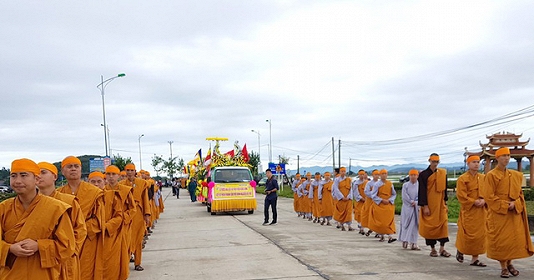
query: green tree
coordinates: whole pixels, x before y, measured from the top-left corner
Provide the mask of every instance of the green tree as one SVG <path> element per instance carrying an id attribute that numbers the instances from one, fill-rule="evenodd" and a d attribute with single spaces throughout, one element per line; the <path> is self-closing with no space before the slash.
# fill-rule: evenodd
<path id="1" fill-rule="evenodd" d="M 120 170 L 124 170 L 125 166 L 130 163 L 133 163 L 131 157 L 125 158 L 123 157 L 119 154 L 115 155 L 113 155 L 113 162 Z"/>
<path id="2" fill-rule="evenodd" d="M 259 172 L 259 168 L 260 160 L 259 154 L 254 152 L 255 151 L 251 151 L 249 154 L 249 159 L 250 157 L 248 164 L 252 165 L 251 166 L 251 171 L 253 176 L 257 176 Z"/>
<path id="3" fill-rule="evenodd" d="M 156 173 L 157 176 L 159 176 L 159 174 L 163 169 L 164 168 L 163 164 L 165 160 L 164 160 L 162 156 L 157 156 L 159 155 L 154 154 L 151 164 L 153 168 Z"/>
<path id="4" fill-rule="evenodd" d="M 286 164 L 288 164 L 290 159 L 290 158 L 284 155 L 280 156 L 279 157 L 279 163 Z"/>
<path id="5" fill-rule="evenodd" d="M 0 171 L 0 183 L 4 185 L 9 185 L 10 181 L 9 182 L 10 176 L 10 169 L 5 169 L 7 168 L 3 167 L 2 168 Z"/>

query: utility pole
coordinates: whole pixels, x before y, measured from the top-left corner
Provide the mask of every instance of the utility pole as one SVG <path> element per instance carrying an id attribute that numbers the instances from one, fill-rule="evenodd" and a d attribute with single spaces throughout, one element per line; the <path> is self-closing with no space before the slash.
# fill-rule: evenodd
<path id="1" fill-rule="evenodd" d="M 335 150 L 334 141 L 334 137 L 332 137 L 332 150 L 333 166 L 333 172 L 335 169 Z"/>
<path id="2" fill-rule="evenodd" d="M 173 141 L 168 141 L 168 142 L 170 146 L 170 158 L 172 161 L 173 156 L 172 147 Z"/>
<path id="3" fill-rule="evenodd" d="M 341 141 L 339 138 L 338 142 L 339 140 L 338 145 L 338 168 L 341 168 Z"/>
<path id="4" fill-rule="evenodd" d="M 297 155 L 297 173 L 300 173 L 299 168 L 300 170 L 299 165 L 299 155 Z"/>

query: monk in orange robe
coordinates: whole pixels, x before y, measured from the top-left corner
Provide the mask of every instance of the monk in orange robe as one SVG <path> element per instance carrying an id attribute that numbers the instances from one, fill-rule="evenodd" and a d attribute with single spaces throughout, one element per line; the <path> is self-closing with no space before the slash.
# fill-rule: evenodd
<path id="1" fill-rule="evenodd" d="M 137 271 L 141 271 L 145 269 L 141 266 L 142 258 L 143 238 L 145 234 L 146 228 L 150 223 L 151 210 L 148 198 L 148 185 L 147 181 L 136 177 L 136 169 L 134 164 L 130 163 L 125 166 L 125 170 L 127 174 L 127 179 L 119 182 L 120 184 L 132 187 L 135 204 L 137 208 L 132 219 L 131 246 L 131 250 L 134 256 L 134 269 Z"/>
<path id="2" fill-rule="evenodd" d="M 497 166 L 486 174 L 484 186 L 482 190 L 482 196 L 488 206 L 487 231 L 487 256 L 492 259 L 498 260 L 501 265 L 501 277 L 508 278 L 510 273 L 514 276 L 519 275 L 519 271 L 512 265 L 512 260 L 528 257 L 534 255 L 534 249 L 529 232 L 525 200 L 521 186 L 522 184 L 523 174 L 517 171 L 508 169 L 507 166 L 510 160 L 510 150 L 505 147 L 497 150 L 495 154 L 497 162 Z"/>
<path id="3" fill-rule="evenodd" d="M 118 193 L 112 190 L 105 190 L 105 186 L 100 187 L 104 192 L 104 217 L 103 221 L 104 225 L 103 233 L 104 243 L 104 250 L 103 254 L 104 266 L 104 279 L 114 280 L 118 279 L 122 280 L 127 278 L 127 276 L 121 274 L 121 258 L 122 254 L 121 250 L 122 246 L 122 240 L 121 228 L 123 220 L 122 204 Z M 115 165 L 111 165 L 106 168 L 106 181 L 117 183 L 118 181 L 120 171 Z"/>
<path id="4" fill-rule="evenodd" d="M 464 254 L 472 255 L 471 266 L 485 267 L 487 265 L 478 260 L 478 255 L 486 253 L 486 228 L 485 226 L 487 214 L 485 201 L 482 197 L 482 190 L 484 186 L 484 175 L 478 173 L 480 165 L 480 156 L 468 156 L 466 163 L 469 169 L 457 179 L 456 190 L 458 200 L 460 204 L 460 212 L 457 225 L 458 227 L 456 242 L 457 251 L 456 256 L 457 261 L 462 263 L 464 259 Z"/>
<path id="5" fill-rule="evenodd" d="M 418 200 L 418 205 L 421 206 L 419 225 L 419 234 L 425 238 L 427 245 L 431 247 L 430 257 L 436 257 L 440 256 L 449 257 L 452 255 L 445 250 L 445 243 L 449 241 L 448 234 L 448 212 L 446 202 L 448 200 L 447 193 L 447 183 L 446 170 L 438 167 L 440 159 L 438 154 L 432 153 L 429 158 L 429 167 L 421 172 L 418 178 L 419 185 Z M 439 255 L 435 248 L 438 241 L 440 244 Z"/>
<path id="6" fill-rule="evenodd" d="M 379 178 L 380 175 L 378 170 L 376 169 L 372 171 L 372 180 L 368 181 L 364 188 L 363 194 L 365 197 L 362 196 L 364 203 L 361 213 L 361 224 L 362 230 L 369 227 L 369 214 L 371 206 L 373 202 L 369 197 L 375 186 L 376 185 L 380 183 Z M 369 229 L 365 234 L 365 236 L 369 236 L 372 232 L 373 231 Z M 362 234 L 361 230 L 359 234 Z"/>
<path id="7" fill-rule="evenodd" d="M 312 214 L 314 218 L 313 223 L 320 223 L 321 221 L 320 217 L 321 207 L 319 200 L 318 193 L 320 184 L 322 180 L 321 179 L 321 174 L 317 171 L 314 176 L 314 179 L 310 185 L 309 197 L 312 201 L 311 200 L 312 210 Z"/>
<path id="8" fill-rule="evenodd" d="M 71 258 L 69 258 L 66 262 L 61 264 L 61 274 L 59 279 L 66 279 L 70 280 L 75 279 L 81 279 L 79 258 L 81 249 L 87 235 L 87 230 L 85 224 L 85 217 L 83 214 L 77 198 L 72 195 L 58 192 L 55 187 L 55 183 L 57 179 L 58 171 L 56 166 L 47 162 L 40 162 L 38 165 L 40 169 L 40 177 L 37 184 L 40 193 L 46 196 L 52 197 L 68 204 L 71 206 L 71 210 L 69 214 L 73 228 L 75 239 L 75 250 Z"/>
<path id="9" fill-rule="evenodd" d="M 331 222 L 333 215 L 333 211 L 334 206 L 332 194 L 332 189 L 333 181 L 331 180 L 331 176 L 330 172 L 324 172 L 324 179 L 320 183 L 318 193 L 319 204 L 321 205 L 320 208 L 321 225 L 331 226 Z"/>
<path id="10" fill-rule="evenodd" d="M 141 178 L 147 182 L 148 190 L 148 195 L 150 206 L 151 211 L 150 222 L 147 228 L 148 235 L 150 235 L 153 231 L 150 229 L 154 229 L 156 221 L 159 217 L 159 210 L 156 206 L 155 200 L 156 198 L 156 186 L 154 185 L 154 181 L 148 176 L 147 175 L 145 170 L 140 170 L 139 172 L 141 176 Z"/>
<path id="11" fill-rule="evenodd" d="M 353 182 L 354 209 L 354 219 L 358 222 L 359 233 L 363 235 L 365 234 L 364 230 L 361 224 L 362 220 L 362 212 L 364 207 L 366 195 L 364 193 L 365 186 L 366 186 L 368 181 L 367 177 L 367 173 L 362 169 L 358 171 L 358 179 Z"/>
<path id="12" fill-rule="evenodd" d="M 87 231 L 87 235 L 80 252 L 80 259 L 81 279 L 102 279 L 103 275 L 103 241 L 102 237 L 104 212 L 103 197 L 103 191 L 89 183 L 81 180 L 82 167 L 79 159 L 73 156 L 68 156 L 61 162 L 62 170 L 62 174 L 67 178 L 67 184 L 57 189 L 60 192 L 74 195 L 78 198 L 85 220 Z"/>
<path id="13" fill-rule="evenodd" d="M 93 185 L 99 188 L 99 189 L 103 189 L 106 183 L 105 180 L 105 176 L 102 172 L 96 171 L 92 172 L 91 172 L 88 177 L 88 182 Z"/>
<path id="14" fill-rule="evenodd" d="M 301 177 L 300 173 L 295 174 L 295 178 L 292 183 L 293 198 L 294 198 L 293 204 L 294 210 L 297 214 L 297 217 L 300 217 L 301 215 L 298 204 L 298 187 L 300 186 L 301 182 Z"/>
<path id="15" fill-rule="evenodd" d="M 129 275 L 129 265 L 131 253 L 130 245 L 131 243 L 131 228 L 132 220 L 135 214 L 136 208 L 135 202 L 133 196 L 133 191 L 132 187 L 120 184 L 116 175 L 118 168 L 115 166 L 109 166 L 106 169 L 106 183 L 105 190 L 110 191 L 115 191 L 120 200 L 122 211 L 123 220 L 120 229 L 121 236 L 120 245 L 120 275 L 118 279 L 127 279 Z"/>
<path id="16" fill-rule="evenodd" d="M 385 239 L 384 235 L 388 235 L 388 244 L 397 240 L 391 236 L 396 233 L 395 220 L 394 222 L 395 212 L 395 204 L 396 192 L 391 181 L 387 180 L 388 172 L 384 169 L 380 171 L 380 177 L 381 179 L 379 184 L 375 185 L 369 197 L 373 202 L 370 209 L 369 216 L 369 228 L 380 235 L 380 240 L 382 243 Z"/>
<path id="17" fill-rule="evenodd" d="M 355 231 L 351 226 L 353 218 L 352 216 L 353 212 L 353 197 L 351 179 L 346 176 L 346 168 L 342 166 L 339 170 L 339 176 L 334 179 L 332 190 L 332 194 L 335 201 L 334 218 L 337 222 L 342 231 L 345 231 L 345 225 L 347 225 L 349 231 Z"/>
<path id="18" fill-rule="evenodd" d="M 17 159 L 11 163 L 10 186 L 18 196 L 6 200 L 0 203 L 0 279 L 59 279 L 61 268 L 60 264 L 64 264 L 75 253 L 75 238 L 69 214 L 71 206 L 59 200 L 40 194 L 36 188 L 40 173 L 40 167 L 30 159 Z"/>
<path id="19" fill-rule="evenodd" d="M 303 214 L 303 219 L 308 219 L 310 222 L 312 219 L 312 200 L 310 200 L 309 195 L 310 185 L 312 181 L 311 177 L 312 177 L 311 173 L 307 171 L 306 178 L 299 187 L 299 202 L 300 208 Z"/>

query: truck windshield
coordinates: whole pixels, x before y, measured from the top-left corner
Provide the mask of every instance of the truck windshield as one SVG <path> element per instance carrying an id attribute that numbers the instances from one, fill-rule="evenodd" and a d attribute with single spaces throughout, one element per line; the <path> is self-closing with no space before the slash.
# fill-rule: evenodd
<path id="1" fill-rule="evenodd" d="M 214 171 L 213 177 L 213 181 L 216 183 L 242 182 L 248 182 L 252 180 L 251 174 L 249 170 L 243 169 L 219 169 Z"/>

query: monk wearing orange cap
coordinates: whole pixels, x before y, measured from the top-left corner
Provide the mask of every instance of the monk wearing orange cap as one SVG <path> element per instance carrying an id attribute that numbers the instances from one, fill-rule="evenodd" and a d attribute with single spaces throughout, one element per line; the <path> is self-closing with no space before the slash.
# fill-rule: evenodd
<path id="1" fill-rule="evenodd" d="M 482 190 L 484 186 L 484 175 L 478 173 L 480 165 L 480 156 L 468 156 L 466 163 L 469 169 L 458 178 L 456 185 L 457 198 L 460 204 L 460 212 L 457 225 L 458 227 L 456 242 L 457 251 L 456 256 L 457 261 L 462 263 L 464 259 L 464 254 L 472 255 L 471 266 L 485 267 L 486 265 L 478 260 L 478 256 L 486 252 L 485 246 L 486 238 L 486 204 L 482 196 Z"/>
<path id="2" fill-rule="evenodd" d="M 361 215 L 361 222 L 362 230 L 369 227 L 369 214 L 371 206 L 373 202 L 369 197 L 371 193 L 375 187 L 380 181 L 379 180 L 380 175 L 378 170 L 376 169 L 372 171 L 372 180 L 369 180 L 365 186 L 363 193 L 365 195 L 364 200 L 364 204 L 362 208 Z M 365 236 L 369 236 L 372 232 L 371 228 L 365 234 Z M 362 234 L 362 231 L 360 231 L 360 234 Z"/>
<path id="3" fill-rule="evenodd" d="M 135 204 L 137 208 L 133 217 L 131 226 L 132 230 L 131 235 L 131 251 L 134 256 L 134 269 L 137 271 L 141 271 L 145 269 L 141 266 L 142 258 L 143 238 L 145 234 L 146 228 L 150 223 L 150 218 L 151 214 L 150 203 L 148 199 L 148 185 L 147 181 L 136 177 L 136 169 L 134 163 L 130 163 L 125 166 L 125 170 L 127 174 L 127 179 L 119 182 L 120 184 L 132 187 Z"/>
<path id="4" fill-rule="evenodd" d="M 331 226 L 331 222 L 333 215 L 334 204 L 332 194 L 332 190 L 333 182 L 330 172 L 324 172 L 324 179 L 320 183 L 318 193 L 319 202 L 321 206 L 320 209 L 320 215 L 322 219 L 321 225 Z"/>
<path id="5" fill-rule="evenodd" d="M 306 176 L 306 180 L 299 186 L 300 202 L 301 210 L 303 214 L 303 219 L 307 219 L 306 218 L 310 221 L 312 220 L 312 202 L 309 198 L 310 185 L 312 181 L 312 176 L 310 172 L 307 172 Z"/>
<path id="6" fill-rule="evenodd" d="M 487 232 L 487 256 L 492 259 L 498 260 L 501 265 L 501 277 L 508 278 L 510 274 L 514 276 L 519 275 L 519 271 L 512 265 L 512 260 L 528 257 L 534 255 L 534 248 L 529 234 L 529 230 L 525 200 L 521 186 L 522 184 L 523 174 L 517 171 L 508 169 L 507 166 L 510 160 L 510 150 L 507 148 L 501 148 L 496 151 L 495 155 L 497 162 L 497 166 L 485 175 L 485 184 L 482 190 L 482 197 L 488 205 Z"/>
<path id="7" fill-rule="evenodd" d="M 314 179 L 310 185 L 310 191 L 308 196 L 312 201 L 312 215 L 314 218 L 313 222 L 315 223 L 319 223 L 321 222 L 320 218 L 321 206 L 319 202 L 318 191 L 322 180 L 321 178 L 321 174 L 317 171 L 314 176 Z"/>
<path id="8" fill-rule="evenodd" d="M 120 181 L 125 180 L 127 177 L 126 173 L 124 170 L 120 172 Z"/>
<path id="9" fill-rule="evenodd" d="M 367 185 L 368 181 L 366 172 L 362 168 L 358 172 L 358 179 L 353 182 L 353 194 L 355 199 L 354 212 L 354 218 L 357 222 L 360 234 L 365 234 L 363 228 L 361 224 L 363 207 L 365 203 L 366 196 L 364 193 L 365 186 Z"/>
<path id="10" fill-rule="evenodd" d="M 349 231 L 355 231 L 351 226 L 353 218 L 352 216 L 353 212 L 353 195 L 352 190 L 351 179 L 346 176 L 346 168 L 342 166 L 339 170 L 339 176 L 335 178 L 332 189 L 332 193 L 334 200 L 336 200 L 334 211 L 334 218 L 340 227 L 342 231 L 346 231 L 345 226 L 346 224 Z"/>
<path id="11" fill-rule="evenodd" d="M 96 171 L 91 173 L 90 173 L 88 177 L 88 182 L 93 185 L 99 188 L 99 189 L 103 189 L 103 188 L 105 185 L 105 176 L 102 172 Z"/>
<path id="12" fill-rule="evenodd" d="M 298 187 L 300 186 L 301 182 L 301 177 L 300 173 L 295 174 L 295 178 L 292 183 L 293 199 L 294 199 L 293 204 L 294 210 L 297 214 L 298 217 L 302 216 L 299 210 L 298 199 Z"/>
<path id="13" fill-rule="evenodd" d="M 369 216 L 369 228 L 379 234 L 381 243 L 386 240 L 384 235 L 388 235 L 388 243 L 393 243 L 397 239 L 392 237 L 392 234 L 396 233 L 395 220 L 394 222 L 395 212 L 395 204 L 396 192 L 392 182 L 387 179 L 388 174 L 387 170 L 384 169 L 380 171 L 380 183 L 376 184 L 369 197 L 373 202 L 370 209 Z"/>
<path id="14" fill-rule="evenodd" d="M 416 169 L 409 170 L 409 181 L 404 183 L 402 187 L 402 203 L 399 236 L 399 240 L 402 241 L 402 247 L 407 250 L 409 243 L 412 250 L 421 250 L 417 244 L 417 241 L 419 236 L 418 232 L 419 224 L 418 188 L 419 189 L 418 177 L 419 173 Z"/>
<path id="15" fill-rule="evenodd" d="M 81 249 L 80 254 L 80 259 L 81 279 L 102 279 L 103 267 L 103 248 L 102 229 L 104 212 L 103 199 L 103 191 L 89 183 L 81 180 L 82 168 L 81 161 L 77 158 L 73 156 L 68 156 L 61 162 L 62 174 L 67 178 L 67 184 L 57 189 L 60 192 L 74 195 L 78 198 L 85 220 L 87 231 L 87 236 Z"/>
<path id="16" fill-rule="evenodd" d="M 87 235 L 87 231 L 85 223 L 85 217 L 83 214 L 77 198 L 72 195 L 58 192 L 55 187 L 55 183 L 57 179 L 58 171 L 56 166 L 47 162 L 40 162 L 38 165 L 40 169 L 40 177 L 37 183 L 40 193 L 46 196 L 52 197 L 68 204 L 72 207 L 69 213 L 74 232 L 75 240 L 75 251 L 71 258 L 64 263 L 61 264 L 61 274 L 59 279 L 81 279 L 79 258 L 81 249 Z"/>
<path id="17" fill-rule="evenodd" d="M 106 183 L 105 190 L 110 191 L 115 191 L 120 199 L 123 217 L 122 224 L 120 228 L 120 236 L 121 234 L 120 243 L 120 264 L 116 265 L 120 268 L 119 279 L 127 279 L 129 275 L 129 265 L 131 253 L 130 247 L 131 241 L 131 224 L 136 211 L 136 207 L 133 195 L 133 188 L 119 183 L 119 170 L 116 166 L 112 165 L 106 168 Z"/>
<path id="18" fill-rule="evenodd" d="M 446 203 L 448 199 L 447 194 L 447 170 L 438 167 L 440 159 L 438 154 L 432 153 L 429 158 L 429 167 L 420 173 L 418 179 L 419 184 L 418 201 L 418 205 L 421 206 L 419 225 L 419 234 L 426 239 L 426 245 L 431 247 L 430 257 L 436 257 L 440 256 L 449 257 L 452 255 L 445 250 L 445 243 L 449 241 L 448 234 L 448 212 Z M 439 255 L 435 248 L 438 241 L 440 244 Z"/>
<path id="19" fill-rule="evenodd" d="M 104 228 L 103 232 L 104 244 L 104 251 L 103 255 L 104 261 L 104 279 L 118 279 L 122 280 L 127 278 L 126 271 L 121 271 L 122 241 L 122 236 L 121 231 L 123 220 L 122 204 L 118 193 L 112 190 L 105 190 L 105 185 L 100 187 L 104 192 Z M 107 181 L 111 181 L 116 184 L 118 181 L 120 171 L 115 165 L 111 165 L 106 168 L 106 177 Z"/>
<path id="20" fill-rule="evenodd" d="M 75 240 L 74 233 L 68 212 L 71 206 L 59 200 L 40 194 L 36 188 L 40 173 L 40 167 L 30 159 L 17 159 L 12 162 L 10 174 L 10 186 L 18 196 L 0 202 L 0 279 L 58 279 L 61 271 L 60 265 L 72 257 L 75 251 Z"/>

